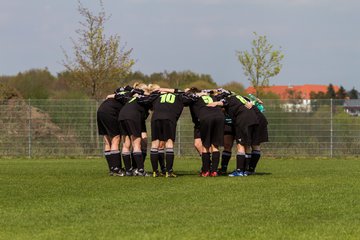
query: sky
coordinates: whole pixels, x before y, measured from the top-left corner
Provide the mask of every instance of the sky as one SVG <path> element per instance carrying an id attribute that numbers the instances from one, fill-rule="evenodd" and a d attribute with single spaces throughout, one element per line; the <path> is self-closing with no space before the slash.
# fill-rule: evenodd
<path id="1" fill-rule="evenodd" d="M 347 90 L 354 88 L 360 91 L 360 1 L 354 0 L 103 0 L 106 13 L 111 16 L 105 26 L 107 36 L 118 34 L 121 38 L 121 45 L 133 49 L 132 56 L 136 61 L 133 70 L 138 70 L 148 75 L 154 72 L 190 70 L 200 74 L 210 74 L 219 85 L 234 81 L 240 82 L 246 87 L 250 85 L 243 72 L 242 67 L 236 55 L 237 51 L 250 51 L 255 32 L 259 35 L 265 35 L 275 49 L 280 49 L 285 56 L 282 62 L 283 67 L 279 75 L 270 79 L 270 85 L 332 84 L 342 86 Z M 77 10 L 78 2 L 74 0 L 0 0 L 0 75 L 15 75 L 19 72 L 37 68 L 47 68 L 55 75 L 65 69 L 60 62 L 64 59 L 62 48 L 71 56 L 72 52 L 71 38 L 77 39 L 76 29 L 82 28 L 79 23 L 81 17 Z M 98 0 L 82 0 L 83 5 L 95 12 L 100 10 Z"/>

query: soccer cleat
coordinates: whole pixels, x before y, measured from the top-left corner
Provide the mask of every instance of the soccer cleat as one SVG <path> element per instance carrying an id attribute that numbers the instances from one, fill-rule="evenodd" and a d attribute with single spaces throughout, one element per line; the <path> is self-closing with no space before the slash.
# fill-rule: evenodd
<path id="1" fill-rule="evenodd" d="M 238 171 L 236 170 L 234 171 L 227 176 L 231 177 L 241 177 L 245 176 L 243 171 Z"/>
<path id="2" fill-rule="evenodd" d="M 111 171 L 113 172 L 113 176 L 125 176 L 125 173 L 123 169 L 117 168 L 115 168 Z"/>
<path id="3" fill-rule="evenodd" d="M 218 175 L 222 176 L 226 176 L 227 174 L 227 169 L 221 168 L 219 168 L 217 172 L 218 172 Z"/>
<path id="4" fill-rule="evenodd" d="M 132 171 L 126 171 L 125 174 L 125 176 L 134 176 Z"/>
<path id="5" fill-rule="evenodd" d="M 159 177 L 159 172 L 158 171 L 154 171 L 152 175 L 154 178 Z"/>
<path id="6" fill-rule="evenodd" d="M 216 172 L 211 172 L 210 176 L 211 174 L 211 177 L 216 177 L 220 175 Z"/>
<path id="7" fill-rule="evenodd" d="M 109 176 L 113 176 L 114 174 L 114 172 L 113 171 L 109 171 L 108 174 Z"/>
<path id="8" fill-rule="evenodd" d="M 210 172 L 208 170 L 207 172 L 203 172 L 201 173 L 201 177 L 209 177 L 210 176 Z"/>
<path id="9" fill-rule="evenodd" d="M 116 172 L 115 171 L 114 176 L 118 176 L 122 177 L 126 175 L 126 173 L 122 170 L 120 170 Z"/>
<path id="10" fill-rule="evenodd" d="M 152 176 L 145 171 L 143 170 L 141 171 L 140 169 L 140 172 L 137 168 L 133 173 L 134 176 L 142 176 L 147 177 Z"/>
<path id="11" fill-rule="evenodd" d="M 166 178 L 175 178 L 178 176 L 172 172 L 166 172 Z"/>
<path id="12" fill-rule="evenodd" d="M 134 169 L 133 172 L 134 177 L 135 176 L 139 176 L 142 175 L 142 172 L 138 171 L 138 169 Z"/>

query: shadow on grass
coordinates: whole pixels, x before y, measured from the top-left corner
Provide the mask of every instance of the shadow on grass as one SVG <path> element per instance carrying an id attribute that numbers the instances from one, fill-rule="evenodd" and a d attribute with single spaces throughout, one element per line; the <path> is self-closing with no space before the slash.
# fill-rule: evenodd
<path id="1" fill-rule="evenodd" d="M 194 171 L 175 171 L 175 174 L 179 176 L 199 176 L 200 174 L 200 172 Z M 257 173 L 248 177 L 258 176 L 261 176 L 272 175 L 272 173 L 268 172 L 255 172 Z M 219 177 L 226 177 L 232 172 L 229 172 L 225 175 L 219 175 Z"/>

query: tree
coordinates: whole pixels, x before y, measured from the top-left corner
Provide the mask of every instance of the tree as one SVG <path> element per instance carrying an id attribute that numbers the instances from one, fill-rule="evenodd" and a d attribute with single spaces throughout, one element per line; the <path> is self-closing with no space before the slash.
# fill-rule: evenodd
<path id="1" fill-rule="evenodd" d="M 221 86 L 223 88 L 227 90 L 229 90 L 236 93 L 236 94 L 245 95 L 246 95 L 246 92 L 244 86 L 240 83 L 233 81 L 228 83 L 227 83 Z"/>
<path id="2" fill-rule="evenodd" d="M 206 74 L 198 74 L 191 71 L 182 71 L 178 72 L 174 71 L 170 72 L 166 71 L 162 72 L 156 72 L 149 75 L 142 74 L 142 73 L 138 71 L 129 74 L 124 81 L 127 83 L 132 83 L 136 81 L 140 81 L 146 83 L 146 84 L 151 83 L 156 83 L 163 87 L 176 88 L 185 89 L 183 88 L 192 87 L 195 82 L 202 86 L 206 86 L 208 88 L 216 88 L 217 84 L 213 80 L 210 75 Z"/>
<path id="3" fill-rule="evenodd" d="M 254 32 L 255 38 L 252 42 L 251 52 L 245 51 L 238 51 L 237 54 L 239 60 L 243 67 L 243 70 L 245 75 L 251 83 L 251 85 L 255 88 L 257 97 L 261 91 L 263 87 L 269 86 L 269 79 L 279 74 L 282 67 L 280 62 L 284 57 L 280 50 L 273 50 L 273 46 L 267 40 L 266 36 L 259 36 Z"/>
<path id="4" fill-rule="evenodd" d="M 358 92 L 355 88 L 351 88 L 353 89 L 349 91 L 348 94 L 349 98 L 352 99 L 358 99 Z"/>
<path id="5" fill-rule="evenodd" d="M 346 91 L 343 86 L 340 86 L 339 90 L 336 92 L 336 98 L 339 99 L 344 99 L 348 96 L 347 95 Z"/>
<path id="6" fill-rule="evenodd" d="M 21 97 L 21 94 L 14 88 L 5 83 L 0 82 L 0 101 L 2 100 L 6 100 L 10 99 L 19 98 Z"/>
<path id="7" fill-rule="evenodd" d="M 72 60 L 63 48 L 65 58 L 62 62 L 65 68 L 70 72 L 76 76 L 72 82 L 73 85 L 80 86 L 91 98 L 102 98 L 109 90 L 107 89 L 114 89 L 117 85 L 121 85 L 123 78 L 127 75 L 134 63 L 130 56 L 132 49 L 126 51 L 124 46 L 120 46 L 120 37 L 117 35 L 113 35 L 107 38 L 104 33 L 104 25 L 109 18 L 106 15 L 102 1 L 100 0 L 101 11 L 96 14 L 92 13 L 89 9 L 83 6 L 79 0 L 78 5 L 78 10 L 84 21 L 80 22 L 81 28 L 76 31 L 78 35 L 78 41 L 72 39 L 74 55 Z"/>
<path id="8" fill-rule="evenodd" d="M 10 83 L 9 81 L 9 85 L 14 88 L 20 93 L 23 98 L 28 99 L 46 99 L 50 97 L 52 92 L 55 81 L 55 77 L 46 69 L 33 69 L 23 72 L 18 73 Z"/>
<path id="9" fill-rule="evenodd" d="M 326 95 L 328 99 L 334 99 L 336 98 L 336 94 L 334 88 L 332 84 L 328 84 L 330 85 L 328 86 Z"/>

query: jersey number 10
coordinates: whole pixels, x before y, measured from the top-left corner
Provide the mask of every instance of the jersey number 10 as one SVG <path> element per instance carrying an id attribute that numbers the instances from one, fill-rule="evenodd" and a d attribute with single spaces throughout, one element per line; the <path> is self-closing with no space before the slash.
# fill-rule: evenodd
<path id="1" fill-rule="evenodd" d="M 175 101 L 175 95 L 171 93 L 169 93 L 161 95 L 160 103 L 174 103 Z"/>

